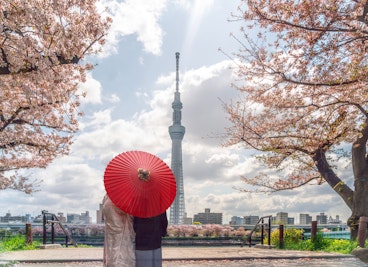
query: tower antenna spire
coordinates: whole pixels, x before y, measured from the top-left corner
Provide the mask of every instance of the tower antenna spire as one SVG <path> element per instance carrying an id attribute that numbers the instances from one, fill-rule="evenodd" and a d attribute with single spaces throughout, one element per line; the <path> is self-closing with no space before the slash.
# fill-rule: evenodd
<path id="1" fill-rule="evenodd" d="M 179 61 L 180 53 L 178 52 L 175 53 L 176 57 L 176 92 L 180 91 L 179 90 Z"/>

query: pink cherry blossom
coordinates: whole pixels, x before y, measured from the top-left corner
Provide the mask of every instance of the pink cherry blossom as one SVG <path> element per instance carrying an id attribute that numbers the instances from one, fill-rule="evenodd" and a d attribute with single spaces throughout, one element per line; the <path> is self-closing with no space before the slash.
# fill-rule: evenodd
<path id="1" fill-rule="evenodd" d="M 328 183 L 353 212 L 348 225 L 356 225 L 360 216 L 368 216 L 368 160 L 366 150 L 368 138 L 368 100 L 367 96 L 368 66 L 367 60 L 368 20 L 367 14 L 368 6 L 367 1 L 279 0 L 270 1 L 256 0 L 243 0 L 235 19 L 242 21 L 241 36 L 233 35 L 242 47 L 234 56 L 239 63 L 237 70 L 239 81 L 235 86 L 243 97 L 224 106 L 229 116 L 232 126 L 228 128 L 228 146 L 241 144 L 248 148 L 260 151 L 257 157 L 269 169 L 278 170 L 272 174 L 268 169 L 253 176 L 242 176 L 243 181 L 250 186 L 240 189 L 246 191 L 271 192 L 297 188 L 307 184 L 317 184 Z M 336 171 L 335 164 L 345 156 L 352 161 L 354 181 L 353 188 L 349 187 L 349 180 Z M 350 151 L 340 149 L 350 145 Z M 352 232 L 352 237 L 356 234 L 356 226 Z"/>
<path id="2" fill-rule="evenodd" d="M 86 56 L 99 52 L 111 22 L 110 18 L 103 18 L 96 8 L 96 0 L 62 0 L 54 1 L 32 0 L 6 0 L 0 2 L 0 83 L 1 87 L 0 96 L 0 190 L 9 189 L 20 190 L 30 194 L 36 188 L 37 182 L 24 175 L 19 174 L 19 170 L 46 167 L 55 157 L 68 154 L 73 135 L 78 129 L 78 119 L 82 112 L 78 109 L 80 97 L 77 93 L 78 84 L 85 81 L 86 71 L 92 68 L 86 60 Z"/>

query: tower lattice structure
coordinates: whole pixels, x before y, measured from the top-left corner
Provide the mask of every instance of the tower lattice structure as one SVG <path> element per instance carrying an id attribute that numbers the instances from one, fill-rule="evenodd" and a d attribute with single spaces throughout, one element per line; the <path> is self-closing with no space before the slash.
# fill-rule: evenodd
<path id="1" fill-rule="evenodd" d="M 170 209 L 170 224 L 183 224 L 183 220 L 185 212 L 184 188 L 183 179 L 182 151 L 182 142 L 185 132 L 185 127 L 181 125 L 181 111 L 183 106 L 180 100 L 179 83 L 179 59 L 180 53 L 176 52 L 176 88 L 174 96 L 174 100 L 172 104 L 173 112 L 173 124 L 169 128 L 169 132 L 172 142 L 172 149 L 171 168 L 174 174 L 176 180 L 177 186 L 177 192 L 176 197 Z"/>

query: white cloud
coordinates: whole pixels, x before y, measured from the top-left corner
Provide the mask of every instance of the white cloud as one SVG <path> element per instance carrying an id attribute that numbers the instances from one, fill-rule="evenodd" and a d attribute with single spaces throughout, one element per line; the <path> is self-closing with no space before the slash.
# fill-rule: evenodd
<path id="1" fill-rule="evenodd" d="M 116 103 L 120 101 L 120 99 L 118 95 L 114 94 L 111 94 L 113 95 L 109 95 L 111 96 L 107 98 L 107 101 L 111 103 Z"/>
<path id="2" fill-rule="evenodd" d="M 101 83 L 93 78 L 91 73 L 87 73 L 86 78 L 86 82 L 80 84 L 78 89 L 79 93 L 79 94 L 86 93 L 86 97 L 82 98 L 82 103 L 85 104 L 100 104 L 102 103 L 101 98 L 102 88 Z"/>
<path id="3" fill-rule="evenodd" d="M 111 123 L 111 109 L 105 109 L 107 110 L 102 110 L 94 112 L 91 117 L 84 118 L 83 122 L 79 124 L 81 129 L 85 129 L 89 127 L 100 127 L 101 125 L 105 125 Z"/>
<path id="4" fill-rule="evenodd" d="M 234 167 L 238 162 L 238 155 L 233 155 L 235 154 L 230 155 L 222 154 L 212 154 L 214 155 L 210 155 L 209 159 L 205 161 L 206 163 L 210 164 L 219 165 L 227 167 Z"/>
<path id="5" fill-rule="evenodd" d="M 159 23 L 159 20 L 166 7 L 167 0 L 154 0 L 150 1 L 142 0 L 128 0 L 121 2 L 117 0 L 105 0 L 101 2 L 100 10 L 107 8 L 109 14 L 113 21 L 108 35 L 106 44 L 103 49 L 104 53 L 101 56 L 106 56 L 117 52 L 118 45 L 122 37 L 135 34 L 137 39 L 143 46 L 143 50 L 148 53 L 151 53 L 155 55 L 160 55 L 162 47 L 164 33 Z"/>

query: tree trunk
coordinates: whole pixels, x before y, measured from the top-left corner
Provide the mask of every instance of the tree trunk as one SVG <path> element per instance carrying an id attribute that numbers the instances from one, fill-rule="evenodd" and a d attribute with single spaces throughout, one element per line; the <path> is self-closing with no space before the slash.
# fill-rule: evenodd
<path id="1" fill-rule="evenodd" d="M 347 223 L 350 229 L 350 240 L 356 240 L 358 235 L 358 231 L 359 217 L 357 216 L 351 215 L 348 220 Z"/>
<path id="2" fill-rule="evenodd" d="M 355 186 L 354 199 L 354 206 L 352 212 L 352 214 L 348 221 L 348 224 L 351 230 L 351 238 L 352 240 L 356 240 L 358 232 L 359 219 L 363 216 L 367 217 L 368 215 L 368 179 L 364 177 L 368 177 L 368 174 L 364 175 L 366 176 L 355 177 L 354 188 Z"/>
<path id="3" fill-rule="evenodd" d="M 330 166 L 328 162 L 325 154 L 326 152 L 321 148 L 316 150 L 312 158 L 316 164 L 316 166 L 319 172 L 324 179 L 335 191 L 344 201 L 349 208 L 353 211 L 354 203 L 354 198 L 353 200 L 354 193 L 349 186 L 348 186 L 338 177 Z"/>
<path id="4" fill-rule="evenodd" d="M 319 172 L 326 181 L 344 201 L 350 209 L 352 211 L 352 215 L 348 218 L 347 224 L 351 230 L 351 240 L 355 240 L 357 237 L 358 230 L 357 226 L 359 222 L 359 216 L 356 211 L 355 207 L 357 207 L 355 193 L 337 176 L 330 166 L 326 158 L 325 151 L 321 148 L 314 153 L 313 159 Z"/>
<path id="5" fill-rule="evenodd" d="M 368 216 L 368 164 L 366 152 L 366 148 L 368 137 L 368 119 L 365 122 L 365 127 L 361 130 L 361 134 L 353 144 L 352 149 L 352 164 L 354 176 L 354 187 L 353 202 L 352 215 L 350 216 L 348 225 L 351 227 L 351 239 L 354 240 L 357 238 L 358 231 L 359 219 L 362 216 Z"/>

